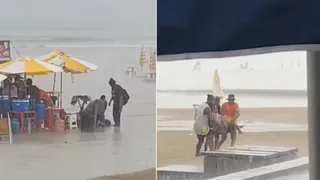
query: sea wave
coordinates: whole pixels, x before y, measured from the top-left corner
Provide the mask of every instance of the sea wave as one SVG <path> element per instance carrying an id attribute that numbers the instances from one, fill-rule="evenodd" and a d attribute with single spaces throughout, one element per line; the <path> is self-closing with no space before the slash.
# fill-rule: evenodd
<path id="1" fill-rule="evenodd" d="M 110 37 L 93 36 L 69 35 L 71 36 L 61 35 L 48 36 L 34 35 L 17 35 L 19 36 L 11 35 L 0 35 L 0 39 L 6 40 L 10 40 L 14 47 L 19 48 L 31 48 L 62 47 L 75 47 L 79 48 L 84 47 L 84 48 L 107 47 L 140 47 L 142 44 L 147 47 L 154 47 L 156 42 L 155 37 L 150 36 L 138 37 L 114 37 L 110 38 Z"/>

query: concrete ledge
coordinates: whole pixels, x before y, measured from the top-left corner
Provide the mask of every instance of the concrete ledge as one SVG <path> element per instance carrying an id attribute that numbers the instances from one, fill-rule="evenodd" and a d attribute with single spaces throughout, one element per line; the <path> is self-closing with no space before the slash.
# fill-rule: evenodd
<path id="1" fill-rule="evenodd" d="M 267 166 L 257 168 L 239 172 L 213 178 L 206 180 L 262 180 L 271 178 L 275 178 L 277 177 L 286 175 L 299 171 L 307 170 L 309 166 L 309 157 L 305 157 L 297 159 L 288 161 Z"/>
<path id="2" fill-rule="evenodd" d="M 178 180 L 184 180 L 188 179 L 197 180 L 203 180 L 203 167 L 191 165 L 170 165 L 168 166 L 157 168 L 157 179 L 162 180 L 169 180 L 173 179 Z"/>

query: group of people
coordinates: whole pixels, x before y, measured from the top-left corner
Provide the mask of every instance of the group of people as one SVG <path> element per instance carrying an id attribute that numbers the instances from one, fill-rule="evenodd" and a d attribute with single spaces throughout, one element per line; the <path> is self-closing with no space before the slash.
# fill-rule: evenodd
<path id="1" fill-rule="evenodd" d="M 109 124 L 104 115 L 107 108 L 107 106 L 111 106 L 112 101 L 113 103 L 113 114 L 114 126 L 120 126 L 120 122 L 122 109 L 124 105 L 126 105 L 130 97 L 125 89 L 124 89 L 119 85 L 116 82 L 113 78 L 109 78 L 109 84 L 111 88 L 111 98 L 108 104 L 106 97 L 105 95 L 101 95 L 100 98 L 92 101 L 81 111 L 80 110 L 81 127 L 81 131 L 83 132 L 87 132 L 91 131 L 92 132 L 94 128 L 94 125 L 96 128 L 100 124 Z"/>
<path id="2" fill-rule="evenodd" d="M 35 99 L 36 103 L 40 103 L 42 102 L 46 104 L 48 106 L 53 106 L 55 103 L 55 99 L 43 90 L 39 88 L 35 85 L 33 84 L 33 80 L 29 78 L 25 79 L 26 80 L 22 79 L 20 75 L 16 75 L 12 76 L 8 76 L 3 82 L 3 86 L 0 89 L 0 95 L 4 97 L 7 97 L 13 99 L 24 99 L 28 98 Z"/>
<path id="3" fill-rule="evenodd" d="M 229 94 L 227 100 L 228 102 L 222 104 L 222 107 L 220 104 L 220 97 L 215 97 L 209 93 L 207 96 L 207 101 L 199 105 L 199 108 L 197 109 L 195 121 L 194 126 L 194 130 L 197 135 L 198 141 L 196 148 L 196 156 L 200 156 L 200 151 L 203 144 L 205 141 L 205 151 L 208 147 L 211 150 L 215 150 L 219 148 L 223 144 L 227 137 L 227 134 L 230 133 L 232 142 L 231 143 L 232 147 L 235 143 L 237 131 L 241 134 L 243 133 L 237 124 L 237 120 L 240 116 L 239 104 L 235 102 L 235 94 Z M 216 141 L 213 144 L 213 139 Z M 220 135 L 222 137 L 220 140 Z"/>

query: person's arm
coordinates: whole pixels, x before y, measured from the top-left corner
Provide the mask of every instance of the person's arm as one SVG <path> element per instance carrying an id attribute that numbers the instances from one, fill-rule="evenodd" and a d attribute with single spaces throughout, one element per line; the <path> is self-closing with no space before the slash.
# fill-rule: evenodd
<path id="1" fill-rule="evenodd" d="M 211 129 L 213 127 L 212 124 L 213 119 L 212 112 L 210 107 L 206 107 L 204 110 L 204 116 L 205 114 L 208 118 L 208 124 Z"/>
<path id="2" fill-rule="evenodd" d="M 114 100 L 113 95 L 111 97 L 108 105 L 111 106 L 111 102 Z"/>

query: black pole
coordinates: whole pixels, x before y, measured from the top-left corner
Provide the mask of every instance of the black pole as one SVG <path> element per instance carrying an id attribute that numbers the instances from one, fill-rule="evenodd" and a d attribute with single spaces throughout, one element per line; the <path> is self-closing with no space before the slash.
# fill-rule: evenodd
<path id="1" fill-rule="evenodd" d="M 320 154 L 319 156 L 320 148 L 320 129 L 319 131 L 320 123 L 320 95 L 319 97 L 320 91 L 320 51 L 316 52 L 309 51 L 311 52 L 307 52 L 307 78 L 308 100 L 308 119 L 309 153 L 309 170 L 310 180 L 320 180 L 320 172 L 318 168 L 320 167 Z"/>

